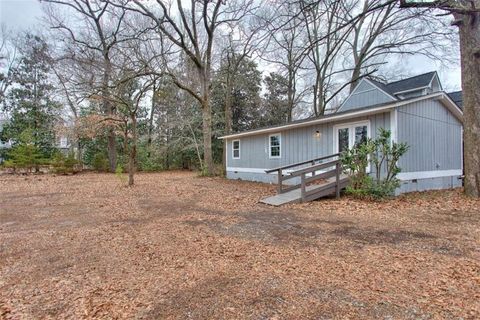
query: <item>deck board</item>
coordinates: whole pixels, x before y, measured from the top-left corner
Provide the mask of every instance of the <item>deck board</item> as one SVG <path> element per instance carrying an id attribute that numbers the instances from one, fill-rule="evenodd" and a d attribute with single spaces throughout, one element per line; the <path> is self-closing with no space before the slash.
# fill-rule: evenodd
<path id="1" fill-rule="evenodd" d="M 291 203 L 301 202 L 301 189 L 299 188 L 283 193 L 268 197 L 259 201 L 262 203 L 264 203 L 269 205 L 278 206 L 286 204 Z M 330 194 L 334 193 L 336 181 L 336 177 L 331 177 L 320 184 L 310 185 L 305 188 L 307 192 L 315 190 L 318 190 L 318 193 L 312 196 L 309 196 L 309 199 L 315 199 L 326 196 Z M 345 186 L 349 178 L 345 175 L 340 175 L 340 182 L 341 188 L 345 187 Z"/>

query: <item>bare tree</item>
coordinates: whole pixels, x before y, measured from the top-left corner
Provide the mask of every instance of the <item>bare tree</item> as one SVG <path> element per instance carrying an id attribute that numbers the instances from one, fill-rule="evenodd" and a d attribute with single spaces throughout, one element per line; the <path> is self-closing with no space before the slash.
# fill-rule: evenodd
<path id="1" fill-rule="evenodd" d="M 350 80 L 350 93 L 362 77 L 376 73 L 381 66 L 386 63 L 385 59 L 397 55 L 422 55 L 436 61 L 452 62 L 451 54 L 448 54 L 452 43 L 452 33 L 445 24 L 445 19 L 437 18 L 429 21 L 424 19 L 425 11 L 402 10 L 398 8 L 398 3 L 394 2 L 383 5 L 381 0 L 365 0 L 357 5 L 362 13 L 360 17 L 353 25 L 352 33 L 348 41 L 348 51 L 353 55 L 352 68 Z M 353 19 L 355 9 L 346 12 L 349 19 Z"/>
<path id="2" fill-rule="evenodd" d="M 302 1 L 302 12 L 306 25 L 306 29 L 308 37 L 309 48 L 308 57 L 314 67 L 315 73 L 313 88 L 313 108 L 315 116 L 319 116 L 324 114 L 327 104 L 343 89 L 345 85 L 338 88 L 334 89 L 333 83 L 337 74 L 345 71 L 338 66 L 340 55 L 352 28 L 341 28 L 345 23 L 353 7 L 346 1 L 325 1 L 321 3 L 309 4 Z"/>
<path id="3" fill-rule="evenodd" d="M 135 37 L 125 33 L 124 22 L 126 11 L 112 6 L 108 2 L 99 0 L 41 0 L 51 5 L 46 7 L 47 16 L 50 26 L 61 34 L 65 42 L 76 47 L 71 58 L 77 62 L 81 59 L 84 66 L 88 65 L 90 69 L 88 74 L 92 77 L 88 81 L 96 88 L 99 82 L 102 89 L 103 104 L 103 111 L 106 115 L 113 116 L 116 112 L 115 105 L 111 103 L 109 88 L 112 81 L 112 56 L 118 44 Z M 115 131 L 109 128 L 107 135 L 107 145 L 110 171 L 115 171 L 117 154 L 116 149 Z M 57 9 L 61 7 L 69 10 L 70 15 L 65 14 Z M 97 76 L 97 69 L 101 71 Z"/>
<path id="4" fill-rule="evenodd" d="M 12 82 L 12 73 L 18 61 L 17 58 L 17 47 L 4 24 L 1 24 L 0 27 L 0 106 L 2 105 L 5 94 L 8 88 Z"/>
<path id="5" fill-rule="evenodd" d="M 232 92 L 236 84 L 239 73 L 239 69 L 243 61 L 255 54 L 260 54 L 261 46 L 265 39 L 265 33 L 260 33 L 264 27 L 264 23 L 259 23 L 260 21 L 252 18 L 239 23 L 229 24 L 229 30 L 226 43 L 221 56 L 223 66 L 225 85 L 224 127 L 224 134 L 227 135 L 232 132 L 232 102 L 233 104 Z M 224 141 L 223 156 L 223 172 L 226 173 L 226 141 Z"/>
<path id="6" fill-rule="evenodd" d="M 299 84 L 301 77 L 301 72 L 304 67 L 304 61 L 307 56 L 308 49 L 305 48 L 308 39 L 305 33 L 305 21 L 302 20 L 302 12 L 299 3 L 284 1 L 280 1 L 273 11 L 267 8 L 267 11 L 263 16 L 268 25 L 267 32 L 269 36 L 268 43 L 268 48 L 262 59 L 270 63 L 279 68 L 279 73 L 286 77 L 288 85 L 287 89 L 288 117 L 287 121 L 292 121 L 294 111 L 298 106 L 304 96 L 309 90 L 305 88 L 301 89 Z"/>
<path id="7" fill-rule="evenodd" d="M 434 8 L 446 11 L 453 16 L 454 20 L 452 24 L 457 26 L 459 30 L 459 34 L 461 58 L 462 88 L 463 94 L 464 116 L 463 122 L 464 126 L 464 137 L 465 191 L 466 194 L 473 197 L 480 197 L 480 91 L 477 89 L 480 88 L 480 0 L 476 0 L 468 1 L 464 0 L 456 1 L 451 0 L 439 1 L 421 2 L 413 1 L 409 2 L 402 0 L 401 7 L 423 7 Z"/>
<path id="8" fill-rule="evenodd" d="M 204 173 L 208 175 L 213 174 L 214 170 L 212 152 L 212 112 L 210 102 L 211 78 L 214 59 L 214 49 L 219 30 L 221 25 L 241 20 L 251 8 L 253 1 L 249 0 L 241 0 L 228 2 L 220 1 L 208 1 L 192 0 L 187 4 L 179 0 L 170 2 L 157 0 L 154 7 L 145 2 L 138 0 L 132 0 L 124 3 L 121 7 L 138 13 L 151 19 L 157 30 L 178 49 L 182 57 L 188 61 L 196 74 L 195 81 L 188 80 L 170 67 L 168 73 L 172 80 L 178 87 L 187 92 L 198 101 L 202 109 L 203 129 L 204 164 Z"/>

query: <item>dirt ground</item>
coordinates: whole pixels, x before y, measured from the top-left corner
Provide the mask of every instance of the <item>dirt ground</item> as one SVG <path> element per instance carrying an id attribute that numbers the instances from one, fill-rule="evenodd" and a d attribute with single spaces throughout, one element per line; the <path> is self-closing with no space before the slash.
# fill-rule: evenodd
<path id="1" fill-rule="evenodd" d="M 154 174 L 138 174 L 136 187 L 128 188 L 113 174 L 82 174 L 74 176 L 0 176 L 0 319 L 92 319 L 372 319 L 480 319 L 480 202 L 465 198 L 459 190 L 411 194 L 381 203 L 371 203 L 346 197 L 276 208 L 257 203 L 259 199 L 274 193 L 273 186 L 215 178 L 200 178 L 189 172 L 169 172 Z"/>

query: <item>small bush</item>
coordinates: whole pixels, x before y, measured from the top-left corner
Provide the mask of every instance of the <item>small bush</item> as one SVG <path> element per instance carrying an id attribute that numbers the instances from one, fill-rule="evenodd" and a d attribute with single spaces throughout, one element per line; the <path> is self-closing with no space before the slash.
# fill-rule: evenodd
<path id="1" fill-rule="evenodd" d="M 108 171 L 109 165 L 107 157 L 102 153 L 96 153 L 93 158 L 92 165 L 95 171 L 102 172 L 104 172 Z"/>
<path id="2" fill-rule="evenodd" d="M 79 172 L 81 168 L 80 167 L 80 163 L 79 161 L 75 159 L 73 152 L 69 153 L 67 157 L 59 151 L 54 157 L 52 161 L 51 160 L 51 165 L 53 168 L 53 172 L 59 174 L 67 175 L 68 174 L 73 174 Z"/>
<path id="3" fill-rule="evenodd" d="M 381 199 L 394 195 L 395 190 L 400 186 L 400 181 L 396 178 L 401 169 L 397 166 L 399 159 L 408 151 L 408 146 L 404 143 L 391 142 L 391 135 L 390 131 L 380 128 L 377 139 L 368 139 L 362 143 L 347 151 L 342 154 L 341 159 L 343 171 L 350 176 L 350 183 L 346 190 L 348 193 L 357 197 L 365 197 L 377 199 Z M 366 167 L 371 163 L 375 169 L 375 178 L 367 174 Z M 386 172 L 383 177 L 381 172 Z"/>
<path id="4" fill-rule="evenodd" d="M 3 164 L 7 168 L 12 168 L 13 170 L 20 169 L 25 169 L 31 172 L 33 168 L 37 169 L 41 166 L 48 164 L 48 159 L 44 157 L 40 150 L 33 142 L 33 134 L 31 130 L 25 130 L 20 136 L 19 143 L 12 148 L 8 151 L 8 160 Z"/>
<path id="5" fill-rule="evenodd" d="M 123 183 L 125 183 L 127 179 L 127 177 L 124 173 L 123 167 L 119 164 L 120 165 L 117 165 L 115 172 L 116 177 Z"/>

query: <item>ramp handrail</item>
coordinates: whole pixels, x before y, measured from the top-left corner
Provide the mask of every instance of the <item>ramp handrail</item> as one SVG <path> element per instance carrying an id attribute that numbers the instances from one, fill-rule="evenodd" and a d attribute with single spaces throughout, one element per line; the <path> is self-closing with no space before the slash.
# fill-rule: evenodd
<path id="1" fill-rule="evenodd" d="M 337 153 L 330 155 L 312 159 L 301 162 L 296 163 L 292 164 L 265 170 L 266 173 L 270 173 L 272 172 L 295 167 L 306 164 L 311 163 L 313 164 L 318 161 L 325 160 L 331 158 L 336 157 L 340 155 L 340 153 Z"/>
<path id="2" fill-rule="evenodd" d="M 337 159 L 326 162 L 322 162 L 316 165 L 316 162 L 337 157 L 341 154 L 337 153 L 331 155 L 313 159 L 297 163 L 271 169 L 264 171 L 268 173 L 277 171 L 278 177 L 277 193 L 279 194 L 296 189 L 301 188 L 302 197 L 302 201 L 306 199 L 307 194 L 306 189 L 306 184 L 320 179 L 324 179 L 336 176 L 336 189 L 337 197 L 339 197 L 340 188 L 339 183 L 341 168 L 340 159 Z M 283 181 L 294 178 L 299 176 L 301 180 L 300 184 L 292 185 L 293 186 L 283 187 Z M 311 166 L 293 171 L 287 175 L 283 175 L 283 170 L 307 164 L 311 162 Z M 327 168 L 335 166 L 334 169 L 316 175 L 316 171 Z M 307 178 L 306 174 L 311 174 L 311 177 Z"/>

